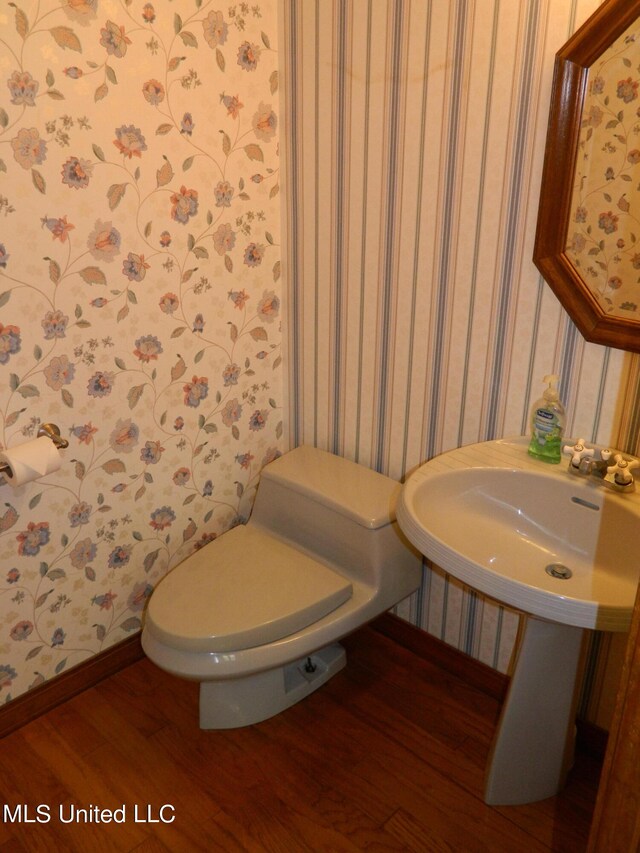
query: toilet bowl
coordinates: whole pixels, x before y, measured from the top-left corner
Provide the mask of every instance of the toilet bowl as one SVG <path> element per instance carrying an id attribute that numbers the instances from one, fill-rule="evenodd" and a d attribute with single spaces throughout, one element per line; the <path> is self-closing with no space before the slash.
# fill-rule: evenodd
<path id="1" fill-rule="evenodd" d="M 187 558 L 161 580 L 149 599 L 142 636 L 143 651 L 157 666 L 177 676 L 200 682 L 200 728 L 221 729 L 249 725 L 273 716 L 313 692 L 346 664 L 345 652 L 338 640 L 400 602 L 419 587 L 422 560 L 400 531 L 395 520 L 395 505 L 401 484 L 362 466 L 318 449 L 302 445 L 264 467 L 249 523 L 233 528 Z"/>

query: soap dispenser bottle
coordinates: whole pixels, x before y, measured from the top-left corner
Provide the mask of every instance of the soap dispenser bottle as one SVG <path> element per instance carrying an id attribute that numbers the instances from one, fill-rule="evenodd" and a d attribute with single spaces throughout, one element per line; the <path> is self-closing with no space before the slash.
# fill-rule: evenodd
<path id="1" fill-rule="evenodd" d="M 531 414 L 531 439 L 528 450 L 530 455 L 545 462 L 554 463 L 559 463 L 561 459 L 561 447 L 565 424 L 565 409 L 560 401 L 556 386 L 559 377 L 555 375 L 544 376 L 544 381 L 548 386 L 543 395 L 533 406 Z"/>

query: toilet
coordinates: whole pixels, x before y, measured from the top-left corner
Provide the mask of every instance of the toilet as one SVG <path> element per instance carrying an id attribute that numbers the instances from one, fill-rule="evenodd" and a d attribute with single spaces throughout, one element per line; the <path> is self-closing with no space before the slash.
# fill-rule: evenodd
<path id="1" fill-rule="evenodd" d="M 192 554 L 160 581 L 149 599 L 141 642 L 150 661 L 171 674 L 200 682 L 199 719 L 201 729 L 225 729 L 249 725 L 271 717 L 310 694 L 346 665 L 346 654 L 338 640 L 403 600 L 420 586 L 422 559 L 402 535 L 395 520 L 395 505 L 401 484 L 354 462 L 308 446 L 302 446 L 272 461 L 263 469 L 249 523 L 235 527 Z"/>

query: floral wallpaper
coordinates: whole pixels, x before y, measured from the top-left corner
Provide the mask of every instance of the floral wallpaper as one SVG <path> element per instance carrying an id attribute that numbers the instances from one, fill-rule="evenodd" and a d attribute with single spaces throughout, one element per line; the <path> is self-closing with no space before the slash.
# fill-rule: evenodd
<path id="1" fill-rule="evenodd" d="M 640 29 L 634 23 L 600 58 L 590 69 L 588 91 L 584 104 L 573 200 L 573 229 L 569 229 L 567 255 L 582 276 L 603 311 L 616 317 L 640 319 L 640 218 L 638 210 L 638 170 L 640 162 L 640 72 L 637 62 L 637 42 L 640 38 Z"/>
<path id="2" fill-rule="evenodd" d="M 69 442 L 60 471 L 16 489 L 0 479 L 0 701 L 7 701 L 140 629 L 145 601 L 166 571 L 248 514 L 261 466 L 280 452 L 282 392 L 279 220 L 277 22 L 275 0 L 217 6 L 198 0 L 16 0 L 0 5 L 0 445 L 6 449 L 35 437 L 40 422 L 55 421 Z"/>

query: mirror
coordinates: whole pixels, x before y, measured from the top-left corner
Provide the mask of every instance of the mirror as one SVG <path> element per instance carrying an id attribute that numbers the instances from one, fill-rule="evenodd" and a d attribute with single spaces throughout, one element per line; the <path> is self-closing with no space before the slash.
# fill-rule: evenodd
<path id="1" fill-rule="evenodd" d="M 554 76 L 533 261 L 587 341 L 640 353 L 640 0 L 606 0 L 556 55 Z"/>

